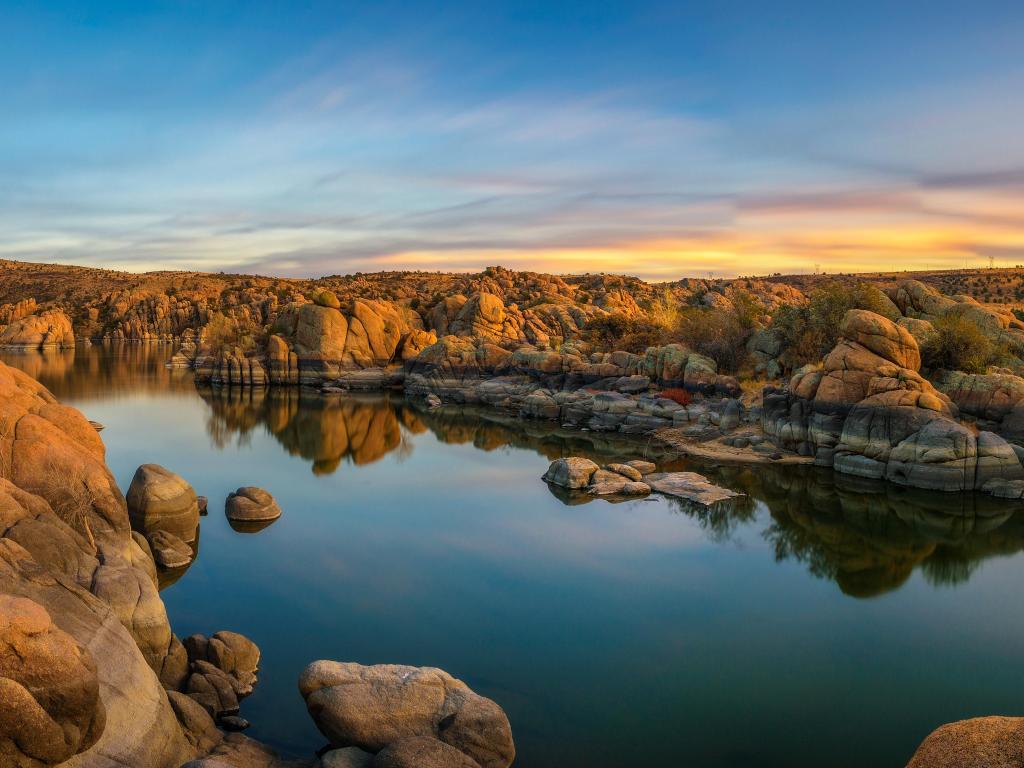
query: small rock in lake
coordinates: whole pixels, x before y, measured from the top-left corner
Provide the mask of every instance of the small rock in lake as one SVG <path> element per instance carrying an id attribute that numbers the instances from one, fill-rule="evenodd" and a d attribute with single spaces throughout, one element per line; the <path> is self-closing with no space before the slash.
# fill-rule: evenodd
<path id="1" fill-rule="evenodd" d="M 335 747 L 356 746 L 369 752 L 379 752 L 411 738 L 427 737 L 445 745 L 440 751 L 450 758 L 447 762 L 390 762 L 383 765 L 427 767 L 436 765 L 477 766 L 484 768 L 507 768 L 514 760 L 515 750 L 508 718 L 495 702 L 477 694 L 464 683 L 438 668 L 383 664 L 371 666 L 322 660 L 308 665 L 299 678 L 299 689 L 318 728 Z M 373 765 L 382 764 L 379 753 Z"/>
<path id="2" fill-rule="evenodd" d="M 226 502 L 225 511 L 227 517 L 230 521 L 246 523 L 267 523 L 275 520 L 281 516 L 281 510 L 274 498 L 266 491 L 257 487 L 241 487 L 229 495 Z"/>
<path id="3" fill-rule="evenodd" d="M 627 464 L 613 463 L 605 465 L 605 469 L 625 477 L 630 480 L 638 482 L 642 480 L 642 473 L 636 468 Z"/>
<path id="4" fill-rule="evenodd" d="M 652 462 L 644 460 L 632 460 L 624 463 L 627 465 L 637 470 L 643 475 L 650 474 L 656 470 L 656 465 Z"/>
<path id="5" fill-rule="evenodd" d="M 429 409 L 433 409 L 438 408 L 442 406 L 442 401 L 437 395 L 433 393 L 429 393 L 425 398 L 425 403 Z"/>

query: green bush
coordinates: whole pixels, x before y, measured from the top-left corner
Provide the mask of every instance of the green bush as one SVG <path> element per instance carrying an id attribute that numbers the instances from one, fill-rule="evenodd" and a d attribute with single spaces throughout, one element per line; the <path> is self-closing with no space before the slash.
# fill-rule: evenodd
<path id="1" fill-rule="evenodd" d="M 770 326 L 781 334 L 784 341 L 780 362 L 786 370 L 792 370 L 808 363 L 818 363 L 839 341 L 842 320 L 850 309 L 862 309 L 871 311 L 894 320 L 899 318 L 898 311 L 890 300 L 876 287 L 867 283 L 849 284 L 830 282 L 812 290 L 805 305 L 787 305 L 780 308 L 774 313 Z"/>
<path id="2" fill-rule="evenodd" d="M 647 347 L 660 345 L 669 341 L 666 329 L 653 325 L 646 319 L 629 317 L 623 314 L 616 313 L 592 319 L 586 325 L 583 333 L 585 340 L 592 344 L 598 351 L 607 351 L 622 350 L 641 354 Z"/>
<path id="3" fill-rule="evenodd" d="M 715 360 L 720 371 L 731 373 L 736 372 L 746 361 L 747 356 L 746 343 L 752 331 L 752 327 L 745 327 L 739 314 L 735 310 L 691 308 L 681 310 L 674 338 L 699 353 Z"/>
<path id="4" fill-rule="evenodd" d="M 988 367 L 1006 356 L 1006 350 L 991 340 L 974 321 L 969 318 L 962 309 L 955 307 L 933 322 L 935 333 L 922 347 L 922 362 L 925 368 L 936 369 L 957 370 L 972 373 L 984 373 Z"/>

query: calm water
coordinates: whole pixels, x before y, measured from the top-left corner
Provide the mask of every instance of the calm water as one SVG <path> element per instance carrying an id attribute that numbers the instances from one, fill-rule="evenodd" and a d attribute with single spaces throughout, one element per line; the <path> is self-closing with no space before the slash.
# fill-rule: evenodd
<path id="1" fill-rule="evenodd" d="M 594 768 L 645 765 L 736 766 L 902 766 L 922 737 L 939 723 L 982 714 L 1024 714 L 1021 589 L 1024 579 L 1024 517 L 1014 505 L 835 481 L 829 472 L 702 468 L 720 483 L 748 492 L 754 502 L 708 516 L 659 500 L 577 504 L 555 497 L 540 479 L 550 459 L 560 455 L 635 458 L 647 447 L 479 412 L 423 414 L 397 396 L 325 397 L 292 391 L 252 395 L 196 390 L 188 373 L 164 370 L 168 347 L 137 347 L 3 358 L 37 376 L 60 397 L 104 425 L 109 464 L 125 490 L 138 463 L 157 462 L 177 471 L 211 499 L 195 564 L 162 593 L 178 636 L 233 628 L 253 638 L 264 652 L 260 685 L 241 707 L 254 735 L 286 752 L 308 754 L 324 743 L 305 712 L 295 681 L 304 664 L 316 658 L 441 666 L 502 705 L 511 719 L 522 767 Z M 285 510 L 282 519 L 256 534 L 232 531 L 222 513 L 226 493 L 248 483 L 270 489 Z"/>

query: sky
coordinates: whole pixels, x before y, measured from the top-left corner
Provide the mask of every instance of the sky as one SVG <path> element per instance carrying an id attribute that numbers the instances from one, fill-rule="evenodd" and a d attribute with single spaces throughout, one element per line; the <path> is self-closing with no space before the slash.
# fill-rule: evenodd
<path id="1" fill-rule="evenodd" d="M 659 281 L 689 276 L 953 268 L 1024 263 L 1024 4 L 1017 2 L 821 2 L 606 2 L 599 0 L 495 2 L 165 2 L 0 2 L 0 258 L 81 264 L 129 270 L 180 269 L 306 276 L 398 269 L 475 271 L 490 265 L 563 273 L 621 272 Z"/>

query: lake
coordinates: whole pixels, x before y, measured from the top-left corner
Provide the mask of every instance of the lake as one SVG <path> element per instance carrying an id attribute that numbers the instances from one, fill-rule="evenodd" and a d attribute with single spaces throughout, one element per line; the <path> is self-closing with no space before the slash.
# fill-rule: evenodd
<path id="1" fill-rule="evenodd" d="M 610 768 L 644 765 L 833 767 L 902 766 L 925 735 L 941 723 L 986 714 L 1024 715 L 1020 679 L 1024 633 L 1024 515 L 1019 502 L 908 490 L 840 477 L 814 468 L 716 468 L 667 458 L 648 444 L 518 419 L 496 411 L 451 408 L 429 413 L 397 394 L 330 396 L 295 390 L 252 391 L 197 389 L 189 372 L 165 369 L 170 346 L 96 346 L 45 354 L 4 354 L 1 358 L 41 379 L 58 397 L 105 425 L 106 458 L 123 491 L 140 463 L 156 462 L 180 474 L 211 501 L 194 564 L 161 591 L 178 637 L 230 628 L 251 637 L 262 649 L 260 683 L 240 712 L 254 724 L 247 733 L 287 753 L 307 755 L 325 743 L 305 711 L 295 680 L 314 658 L 440 666 L 501 705 L 511 720 L 520 766 Z M 707 513 L 658 498 L 615 504 L 558 497 L 540 480 L 551 458 L 581 454 L 601 461 L 647 457 L 670 469 L 694 469 L 749 496 L 748 501 Z M 275 495 L 285 514 L 259 532 L 236 532 L 222 514 L 226 494 L 242 485 L 260 485 Z"/>

